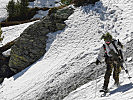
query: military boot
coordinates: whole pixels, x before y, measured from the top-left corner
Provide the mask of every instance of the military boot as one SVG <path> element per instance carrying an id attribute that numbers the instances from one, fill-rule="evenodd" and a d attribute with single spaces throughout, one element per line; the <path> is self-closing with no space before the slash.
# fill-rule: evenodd
<path id="1" fill-rule="evenodd" d="M 105 86 L 103 86 L 101 90 L 100 91 L 100 92 L 104 92 L 107 93 L 109 91 L 107 87 Z"/>

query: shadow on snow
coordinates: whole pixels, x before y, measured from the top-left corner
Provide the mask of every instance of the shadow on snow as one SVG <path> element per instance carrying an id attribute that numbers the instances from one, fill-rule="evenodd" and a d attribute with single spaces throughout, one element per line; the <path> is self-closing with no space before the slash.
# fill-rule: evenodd
<path id="1" fill-rule="evenodd" d="M 89 6 L 85 6 L 81 7 L 81 8 L 84 14 L 85 12 L 87 14 L 92 13 L 94 15 L 99 15 L 100 20 L 104 21 L 108 20 L 107 17 L 110 13 L 113 13 L 111 14 L 115 13 L 115 10 L 111 12 L 107 12 L 109 13 L 106 12 L 108 8 L 109 7 L 105 7 L 101 1 L 97 2 L 96 1 L 95 5 L 91 4 Z"/>
<path id="2" fill-rule="evenodd" d="M 133 83 L 128 83 L 130 84 L 126 84 L 121 86 L 114 90 L 110 92 L 110 95 L 114 94 L 118 92 L 122 92 L 123 93 L 133 88 Z"/>

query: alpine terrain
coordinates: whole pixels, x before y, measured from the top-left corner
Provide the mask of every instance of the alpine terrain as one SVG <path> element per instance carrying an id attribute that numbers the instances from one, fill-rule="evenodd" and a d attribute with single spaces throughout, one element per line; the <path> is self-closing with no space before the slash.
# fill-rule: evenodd
<path id="1" fill-rule="evenodd" d="M 37 50 L 42 47 L 44 42 L 42 36 L 44 36 L 43 31 L 47 31 L 48 28 L 45 28 L 49 25 L 56 25 L 56 30 L 52 30 L 50 26 L 47 36 L 46 47 L 44 50 L 45 54 L 36 61 L 23 70 L 9 78 L 5 78 L 0 87 L 0 100 L 133 100 L 133 78 L 128 79 L 128 74 L 123 70 L 121 71 L 120 76 L 120 86 L 115 88 L 113 79 L 111 75 L 109 86 L 109 92 L 106 96 L 102 97 L 99 91 L 102 87 L 104 80 L 105 67 L 105 63 L 102 63 L 97 66 L 95 63 L 101 46 L 103 45 L 104 41 L 100 39 L 102 35 L 108 32 L 116 39 L 120 40 L 124 46 L 123 53 L 124 51 L 124 61 L 125 59 L 124 67 L 128 69 L 130 77 L 133 77 L 133 59 L 132 61 L 133 53 L 133 17 L 133 0 L 100 0 L 94 4 L 90 4 L 78 7 L 76 7 L 72 4 L 56 12 L 54 18 L 54 23 L 50 22 L 45 26 L 45 23 L 49 17 L 45 12 L 43 19 L 23 24 L 6 27 L 2 27 L 2 35 L 3 39 L 0 44 L 1 47 L 7 43 L 14 40 L 14 39 L 18 38 L 18 42 L 10 49 L 2 54 L 6 55 L 10 55 L 11 50 L 11 57 L 9 61 L 9 67 L 14 68 L 12 60 L 15 59 L 17 63 L 20 60 L 16 60 L 14 54 L 20 54 L 24 51 L 25 53 L 31 45 L 32 48 Z M 0 22 L 7 17 L 5 6 L 8 2 L 8 0 L 0 0 Z M 34 2 L 30 3 L 32 7 L 35 6 L 41 7 L 45 5 L 45 0 L 35 0 Z M 40 51 L 35 52 L 30 49 L 26 56 L 26 61 L 32 59 L 31 53 L 34 57 L 38 53 L 42 53 L 41 49 Z M 18 48 L 20 48 L 23 46 L 28 45 L 29 42 L 30 46 L 23 49 L 20 53 Z M 34 45 L 30 42 L 35 42 L 34 40 L 42 42 L 37 45 Z M 58 18 L 62 18 L 64 22 L 58 20 Z M 28 42 L 23 42 L 24 38 L 27 39 Z M 73 9 L 72 13 L 68 13 L 72 11 L 72 10 L 64 10 L 66 9 Z M 63 18 L 68 15 L 66 14 L 70 14 L 68 18 Z M 62 28 L 58 28 L 60 24 Z M 66 25 L 64 29 L 64 23 Z M 34 35 L 33 37 L 30 35 Z M 17 44 L 21 44 L 20 46 Z M 22 59 L 21 57 L 18 59 Z"/>

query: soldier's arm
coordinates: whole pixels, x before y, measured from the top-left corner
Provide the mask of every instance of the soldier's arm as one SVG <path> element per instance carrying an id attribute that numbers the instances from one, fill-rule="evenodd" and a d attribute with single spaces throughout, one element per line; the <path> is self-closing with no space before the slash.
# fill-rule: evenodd
<path id="1" fill-rule="evenodd" d="M 100 49 L 97 59 L 101 62 L 104 60 L 104 55 L 105 53 L 103 45 Z"/>

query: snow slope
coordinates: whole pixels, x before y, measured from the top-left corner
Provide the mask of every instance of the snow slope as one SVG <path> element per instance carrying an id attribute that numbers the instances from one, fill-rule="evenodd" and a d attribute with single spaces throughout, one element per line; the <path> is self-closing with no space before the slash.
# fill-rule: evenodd
<path id="1" fill-rule="evenodd" d="M 7 15 L 6 6 L 10 0 L 0 0 L 0 22 L 6 19 L 8 14 Z"/>
<path id="2" fill-rule="evenodd" d="M 96 58 L 103 41 L 100 40 L 101 35 L 107 31 L 111 33 L 115 38 L 119 38 L 124 44 L 132 38 L 133 30 L 132 26 L 133 22 L 132 23 L 133 17 L 132 13 L 133 11 L 132 7 L 133 3 L 132 0 L 118 0 L 119 3 L 116 3 L 116 0 L 103 0 L 99 2 L 94 6 L 91 5 L 83 7 L 75 8 L 75 12 L 65 22 L 67 26 L 64 31 L 58 31 L 54 41 L 52 40 L 49 45 L 47 53 L 38 61 L 21 72 L 8 79 L 4 80 L 0 87 L 0 100 L 37 100 L 42 93 L 47 82 L 49 82 L 51 78 L 53 78 L 56 72 L 60 71 L 61 72 L 68 69 L 63 69 L 63 66 L 68 65 L 70 70 L 69 70 L 61 76 L 55 78 L 53 83 L 58 85 L 61 81 L 65 81 L 70 76 L 77 72 L 82 70 L 86 66 L 95 61 Z M 122 85 L 121 87 L 113 91 L 112 92 L 111 96 L 103 98 L 99 97 L 99 93 L 96 93 L 96 99 L 95 96 L 95 81 L 92 81 L 86 84 L 69 94 L 64 100 L 101 100 L 99 99 L 108 100 L 119 100 L 117 99 L 126 100 L 130 100 L 133 98 L 132 93 L 133 90 L 132 85 L 127 78 L 126 74 L 121 73 L 121 77 Z M 102 85 L 103 80 L 103 76 L 97 78 L 97 92 Z M 133 74 L 133 69 L 130 67 L 133 63 L 128 63 L 130 71 L 131 77 Z M 111 87 L 114 81 L 111 79 L 110 86 Z M 13 35 L 10 36 L 14 37 Z M 57 33 L 52 33 L 55 34 Z"/>
<path id="3" fill-rule="evenodd" d="M 109 87 L 110 93 L 106 94 L 108 95 L 104 97 L 101 97 L 102 93 L 99 92 L 99 91 L 101 88 L 103 84 L 104 78 L 104 76 L 98 77 L 96 82 L 96 80 L 94 81 L 92 81 L 84 85 L 72 92 L 66 97 L 62 100 L 132 100 L 133 98 L 133 84 L 130 82 L 133 82 L 133 79 L 130 80 L 126 77 L 128 77 L 126 73 L 123 70 L 120 75 L 120 79 L 121 87 L 120 85 L 117 89 L 117 87 L 113 85 L 114 81 L 112 77 L 111 75 L 111 77 Z M 131 76 L 133 76 L 133 72 L 132 74 L 133 71 L 131 67 L 132 66 L 133 64 L 132 65 L 128 64 L 128 66 L 131 66 L 129 67 L 128 67 L 130 71 L 129 71 Z M 97 81 L 97 85 L 96 87 L 96 83 Z"/>
<path id="4" fill-rule="evenodd" d="M 27 27 L 35 22 L 37 21 L 32 22 L 23 24 L 16 25 L 7 27 L 3 27 L 2 30 L 2 36 L 0 37 L 5 37 L 2 39 L 4 40 L 0 42 L 0 47 L 3 45 L 7 44 L 8 42 L 12 41 L 20 36 L 20 35 Z"/>
<path id="5" fill-rule="evenodd" d="M 97 78 L 97 80 L 95 80 L 84 85 L 72 92 L 65 98 L 62 100 L 133 100 L 133 83 L 132 85 L 133 79 L 129 80 L 128 77 L 128 76 L 123 70 L 120 75 L 120 80 L 121 86 L 119 87 L 118 88 L 113 85 L 114 81 L 112 77 L 111 76 L 109 87 L 110 91 L 110 95 L 107 97 L 100 97 L 101 95 L 102 94 L 98 92 L 101 88 L 103 84 L 104 79 L 104 75 Z M 105 30 L 106 31 L 112 32 L 112 35 L 117 38 L 120 39 L 123 43 L 124 44 L 132 38 L 133 32 L 132 26 L 133 24 L 133 13 L 133 1 L 129 0 L 121 0 L 116 1 L 110 0 L 110 2 L 106 1 L 103 0 L 103 4 L 109 7 L 108 9 L 114 9 L 116 10 L 115 14 L 107 16 L 107 21 L 104 22 Z M 132 68 L 133 64 L 132 60 L 131 62 L 127 62 L 129 61 L 133 58 L 131 57 L 129 58 L 128 58 L 126 63 L 127 63 L 130 76 L 133 76 L 133 70 Z M 110 20 L 109 19 L 110 17 L 114 17 L 114 19 Z M 115 25 L 113 27 L 113 29 L 111 25 Z"/>
<path id="6" fill-rule="evenodd" d="M 9 42 L 13 41 L 14 40 L 20 36 L 21 34 L 27 27 L 35 22 L 37 21 L 35 21 L 33 22 L 23 24 L 17 25 L 6 27 L 0 28 L 2 29 L 2 33 L 1 37 L 3 37 L 3 39 L 0 43 L 0 47 L 1 47 Z M 10 49 L 4 52 L 2 53 L 5 55 L 10 55 L 10 51 L 12 51 Z"/>
<path id="7" fill-rule="evenodd" d="M 34 3 L 34 7 L 37 7 L 35 6 L 40 7 L 51 7 L 49 8 L 61 5 L 58 3 L 60 0 L 35 0 Z M 56 2 L 57 2 L 57 3 L 56 4 Z"/>

